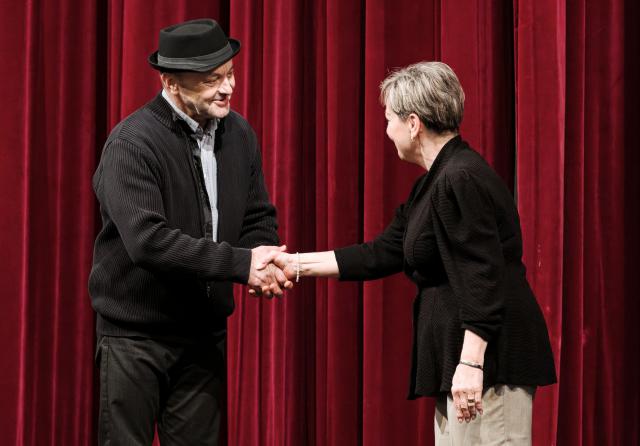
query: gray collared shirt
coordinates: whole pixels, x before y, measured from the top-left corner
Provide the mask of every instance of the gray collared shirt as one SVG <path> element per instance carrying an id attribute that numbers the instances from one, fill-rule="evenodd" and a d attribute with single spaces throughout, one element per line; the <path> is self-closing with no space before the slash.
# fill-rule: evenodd
<path id="1" fill-rule="evenodd" d="M 197 122 L 187 115 L 175 105 L 163 88 L 162 95 L 180 118 L 186 122 L 193 132 L 191 136 L 197 141 L 197 153 L 193 154 L 201 159 L 202 172 L 211 209 L 212 225 L 212 236 L 214 241 L 217 241 L 218 216 L 217 201 L 217 163 L 214 152 L 215 134 L 218 124 L 217 119 L 209 120 L 204 130 Z"/>

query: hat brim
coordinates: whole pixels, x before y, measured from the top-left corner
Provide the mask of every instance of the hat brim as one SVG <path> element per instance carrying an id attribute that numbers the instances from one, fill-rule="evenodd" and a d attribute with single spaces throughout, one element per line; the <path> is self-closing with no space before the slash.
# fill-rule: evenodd
<path id="1" fill-rule="evenodd" d="M 182 66 L 174 64 L 170 67 L 161 64 L 158 60 L 158 51 L 156 51 L 148 57 L 148 62 L 151 66 L 153 68 L 159 71 L 166 72 L 179 72 L 183 71 L 200 72 L 206 72 L 216 68 L 227 62 L 238 54 L 241 46 L 239 41 L 235 39 L 229 38 L 228 41 L 232 51 L 223 57 L 215 58 L 209 61 L 203 62 L 198 65 L 191 61 L 188 65 L 184 65 Z"/>

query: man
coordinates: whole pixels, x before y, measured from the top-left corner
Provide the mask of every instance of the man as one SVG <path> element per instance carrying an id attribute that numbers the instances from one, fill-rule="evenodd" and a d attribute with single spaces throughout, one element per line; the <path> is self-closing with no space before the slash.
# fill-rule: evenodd
<path id="1" fill-rule="evenodd" d="M 226 317 L 233 311 L 232 282 L 248 284 L 255 293 L 282 294 L 281 285 L 292 286 L 270 262 L 279 251 L 275 211 L 265 190 L 260 154 L 254 131 L 242 117 L 229 109 L 235 82 L 232 58 L 239 52 L 240 42 L 228 38 L 215 20 L 201 19 L 174 25 L 160 31 L 159 49 L 148 58 L 152 67 L 159 71 L 163 89 L 157 97 L 117 125 L 108 137 L 92 184 L 100 204 L 103 226 L 95 241 L 94 260 L 89 282 L 92 305 L 97 313 L 98 346 L 96 356 L 100 369 L 99 443 L 107 445 L 151 445 L 156 422 L 162 445 L 217 445 L 222 400 Z"/>

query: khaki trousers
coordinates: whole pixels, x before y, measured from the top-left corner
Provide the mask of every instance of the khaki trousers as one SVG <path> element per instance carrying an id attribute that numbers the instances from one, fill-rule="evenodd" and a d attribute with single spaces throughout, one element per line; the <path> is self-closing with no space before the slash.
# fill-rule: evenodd
<path id="1" fill-rule="evenodd" d="M 469 422 L 458 422 L 451 395 L 438 397 L 436 401 L 436 407 L 434 420 L 435 446 L 469 446 L 473 445 L 492 446 L 496 445 L 531 446 L 532 405 L 535 387 L 498 385 L 487 389 L 482 395 L 483 409 L 484 414 Z"/>

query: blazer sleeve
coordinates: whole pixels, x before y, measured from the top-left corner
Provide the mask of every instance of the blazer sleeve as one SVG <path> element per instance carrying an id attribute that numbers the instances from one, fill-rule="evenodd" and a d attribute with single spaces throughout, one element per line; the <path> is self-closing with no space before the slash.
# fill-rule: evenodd
<path id="1" fill-rule="evenodd" d="M 194 238 L 167 224 L 160 187 L 162 179 L 157 160 L 149 150 L 119 139 L 108 144 L 103 153 L 94 184 L 95 192 L 104 210 L 114 222 L 126 250 L 132 262 L 136 265 L 158 273 L 187 273 L 194 274 L 206 280 L 227 281 L 246 283 L 251 259 L 251 251 L 233 247 L 225 242 L 218 243 L 202 238 Z"/>
<path id="2" fill-rule="evenodd" d="M 340 280 L 371 280 L 381 278 L 402 271 L 404 259 L 403 250 L 403 238 L 406 222 L 406 205 L 401 205 L 396 211 L 394 219 L 383 232 L 372 241 L 354 245 L 334 250 L 339 270 Z"/>
<path id="3" fill-rule="evenodd" d="M 461 327 L 471 331 L 488 341 L 501 327 L 504 296 L 498 291 L 504 272 L 504 260 L 495 216 L 494 205 L 489 193 L 482 186 L 481 180 L 466 171 L 462 170 L 445 175 L 444 179 L 438 182 L 431 198 L 434 211 L 434 228 L 438 245 L 449 281 L 458 304 Z"/>

